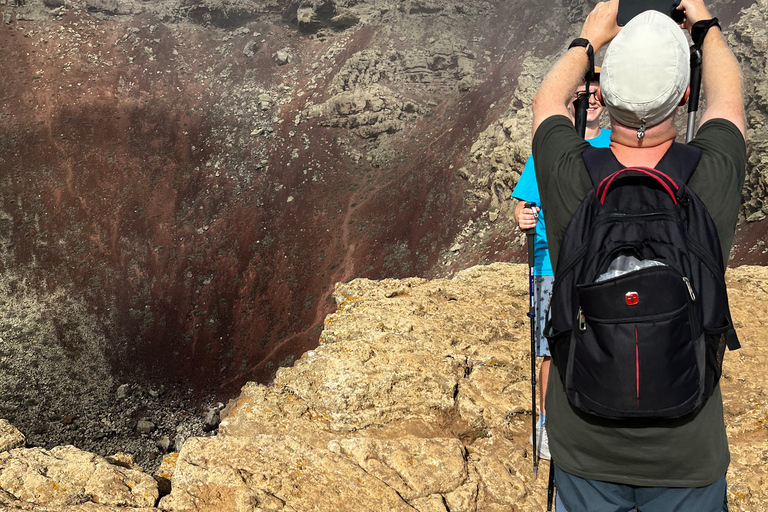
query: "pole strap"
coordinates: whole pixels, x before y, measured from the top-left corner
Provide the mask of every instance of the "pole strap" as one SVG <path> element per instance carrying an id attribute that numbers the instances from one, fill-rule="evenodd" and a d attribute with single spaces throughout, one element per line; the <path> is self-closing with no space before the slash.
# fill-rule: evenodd
<path id="1" fill-rule="evenodd" d="M 709 29 L 715 26 L 722 31 L 722 27 L 720 26 L 718 18 L 716 17 L 708 20 L 700 20 L 693 25 L 691 29 L 691 38 L 697 50 L 701 48 L 704 40 Z"/>

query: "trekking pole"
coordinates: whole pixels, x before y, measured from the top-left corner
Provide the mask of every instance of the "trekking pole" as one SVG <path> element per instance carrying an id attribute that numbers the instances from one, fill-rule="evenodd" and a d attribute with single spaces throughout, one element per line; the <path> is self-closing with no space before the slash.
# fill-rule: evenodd
<path id="1" fill-rule="evenodd" d="M 552 512 L 552 508 L 554 499 L 554 492 L 555 488 L 554 483 L 554 462 L 550 459 L 550 464 L 548 481 L 547 496 L 547 512 Z"/>
<path id="2" fill-rule="evenodd" d="M 527 315 L 530 319 L 531 351 L 531 381 L 532 389 L 531 393 L 532 411 L 532 433 L 533 455 L 533 475 L 535 480 L 538 471 L 536 426 L 537 420 L 536 397 L 536 377 L 535 344 L 535 313 L 534 280 L 533 271 L 535 263 L 534 252 L 534 246 L 535 228 L 526 229 L 529 271 L 529 310 Z M 534 208 L 537 204 L 530 202 L 525 202 L 525 208 Z"/>
<path id="3" fill-rule="evenodd" d="M 575 115 L 574 122 L 576 130 L 579 136 L 584 140 L 586 133 L 587 110 L 589 105 L 589 89 L 591 82 L 596 81 L 596 74 L 593 56 L 590 57 L 589 68 L 585 76 L 585 90 L 584 94 L 579 94 L 573 103 Z M 532 364 L 532 375 L 535 375 L 535 340 L 533 318 L 533 277 L 532 270 L 529 270 L 529 274 L 531 302 L 529 313 L 531 320 Z M 552 508 L 555 489 L 554 476 L 554 460 L 551 459 L 549 471 L 547 491 L 547 512 L 551 512 Z M 529 254 L 529 269 L 533 268 L 532 243 L 532 230 L 529 230 L 528 236 Z M 536 449 L 536 431 L 534 422 L 533 428 L 534 458 L 534 478 L 537 472 Z M 532 382 L 534 390 L 533 405 L 533 418 L 535 418 L 535 376 L 532 376 Z M 526 203 L 526 208 L 534 203 Z"/>
<path id="4" fill-rule="evenodd" d="M 587 88 L 585 94 L 578 94 L 576 99 L 573 103 L 574 109 L 574 122 L 577 133 L 582 139 L 585 138 L 586 128 L 587 111 L 589 104 L 589 81 L 587 81 Z"/>
<path id="5" fill-rule="evenodd" d="M 584 94 L 577 94 L 577 99 L 573 102 L 574 112 L 574 124 L 578 135 L 583 139 L 585 139 L 587 119 L 587 112 L 589 105 L 589 90 L 591 82 L 595 80 L 594 54 L 589 57 L 589 68 L 585 75 L 585 89 Z"/>
<path id="6" fill-rule="evenodd" d="M 688 115 L 686 139 L 686 143 L 691 141 L 695 133 L 695 126 L 696 118 L 699 102 L 701 83 L 702 50 L 696 45 L 692 45 L 690 56 L 690 93 L 688 101 Z"/>

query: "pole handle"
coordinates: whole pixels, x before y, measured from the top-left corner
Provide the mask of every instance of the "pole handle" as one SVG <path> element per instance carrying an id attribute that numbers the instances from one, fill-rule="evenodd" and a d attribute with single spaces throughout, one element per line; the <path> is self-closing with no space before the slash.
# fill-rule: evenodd
<path id="1" fill-rule="evenodd" d="M 588 53 L 589 63 L 589 67 L 585 75 L 585 88 L 583 94 L 581 93 L 577 94 L 577 98 L 573 103 L 575 116 L 574 120 L 574 124 L 578 135 L 583 139 L 585 139 L 587 119 L 587 112 L 589 105 L 589 93 L 590 83 L 595 80 L 594 70 L 595 70 L 593 53 Z"/>
<path id="2" fill-rule="evenodd" d="M 525 230 L 527 238 L 528 262 L 530 268 L 533 268 L 535 264 L 534 247 L 535 228 L 531 228 L 526 230 Z M 537 206 L 535 202 L 526 202 L 524 205 L 525 208 L 533 208 Z"/>
<path id="3" fill-rule="evenodd" d="M 688 123 L 686 137 L 686 142 L 688 142 L 693 138 L 695 131 L 695 125 L 696 113 L 698 109 L 700 96 L 701 82 L 702 50 L 694 45 L 691 47 L 690 58 L 690 92 L 688 102 Z"/>
<path id="4" fill-rule="evenodd" d="M 589 104 L 589 94 L 579 94 L 577 98 L 573 103 L 575 116 L 574 122 L 577 133 L 582 139 L 585 138 L 587 117 L 587 111 Z"/>
<path id="5" fill-rule="evenodd" d="M 690 56 L 690 69 L 691 73 L 690 78 L 690 85 L 691 89 L 688 104 L 688 112 L 694 112 L 698 110 L 701 85 L 701 77 L 702 53 L 701 49 L 692 46 Z"/>

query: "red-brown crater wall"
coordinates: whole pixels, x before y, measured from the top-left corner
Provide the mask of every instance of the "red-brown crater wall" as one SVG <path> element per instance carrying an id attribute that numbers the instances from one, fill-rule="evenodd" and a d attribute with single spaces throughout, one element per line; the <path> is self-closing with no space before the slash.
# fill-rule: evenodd
<path id="1" fill-rule="evenodd" d="M 153 35 L 159 40 L 150 53 L 129 45 L 126 26 L 71 12 L 45 33 L 41 24 L 19 20 L 0 27 L 2 117 L 0 121 L 0 182 L 10 250 L 1 263 L 22 271 L 42 293 L 63 289 L 73 298 L 84 301 L 99 320 L 108 342 L 106 353 L 118 376 L 190 382 L 196 389 L 236 389 L 246 380 L 269 381 L 276 368 L 317 344 L 324 316 L 333 309 L 331 295 L 335 282 L 356 278 L 425 274 L 462 223 L 461 192 L 451 167 L 460 150 L 480 127 L 471 108 L 472 129 L 434 137 L 403 137 L 402 155 L 382 168 L 348 160 L 338 143 L 339 131 L 312 120 L 294 127 L 292 104 L 272 108 L 267 115 L 281 118 L 270 140 L 254 135 L 249 147 L 233 145 L 228 133 L 238 130 L 238 119 L 227 118 L 216 105 L 227 91 L 215 74 L 230 64 L 230 82 L 256 78 L 264 91 L 284 79 L 269 54 L 292 40 L 296 29 L 269 27 L 270 39 L 248 63 L 237 51 L 223 59 L 215 54 L 216 43 L 198 29 L 181 37 L 160 26 Z M 361 28 L 351 49 L 367 43 L 372 31 Z M 194 69 L 214 68 L 206 81 Z M 246 79 L 244 65 L 258 70 Z M 59 342 L 73 338 L 62 331 Z M 406 127 L 415 133 L 425 126 Z"/>
<path id="2" fill-rule="evenodd" d="M 554 1 L 532 7 L 502 2 L 483 14 L 490 4 L 409 14 L 420 32 L 405 37 L 386 26 L 362 23 L 341 33 L 307 35 L 281 20 L 278 6 L 249 18 L 233 17 L 227 27 L 162 22 L 146 13 L 130 17 L 96 16 L 74 7 L 58 18 L 46 10 L 29 19 L 19 19 L 13 6 L 0 6 L 4 18 L 0 33 L 0 273 L 21 277 L 42 296 L 61 292 L 85 304 L 107 342 L 104 351 L 118 379 L 143 378 L 165 382 L 186 382 L 196 389 L 231 392 L 248 380 L 269 381 L 277 369 L 317 344 L 324 316 L 333 310 L 332 294 L 335 283 L 358 277 L 378 278 L 444 274 L 476 263 L 524 258 L 511 220 L 488 221 L 489 186 L 456 177 L 460 167 L 471 166 L 470 146 L 512 105 L 527 108 L 515 94 L 519 73 L 535 42 L 541 57 L 560 52 L 562 35 L 546 33 Z M 306 112 L 338 92 L 334 78 L 343 71 L 350 80 L 376 73 L 389 101 L 410 102 L 397 127 L 375 139 Z M 445 254 L 471 219 L 486 230 L 479 243 L 446 260 Z M 78 323 L 59 321 L 54 342 L 77 351 Z M 344 67 L 365 49 L 379 51 L 381 63 Z M 471 70 L 469 86 L 459 86 L 460 58 Z M 292 61 L 279 66 L 272 57 L 283 48 L 291 49 Z M 417 38 L 424 41 L 424 52 L 411 50 Z M 393 13 L 380 11 L 382 21 Z"/>

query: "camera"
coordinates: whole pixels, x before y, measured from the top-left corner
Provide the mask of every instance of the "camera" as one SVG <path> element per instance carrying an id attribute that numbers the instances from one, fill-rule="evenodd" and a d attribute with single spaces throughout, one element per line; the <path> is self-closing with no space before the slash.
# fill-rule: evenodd
<path id="1" fill-rule="evenodd" d="M 617 25 L 623 26 L 634 17 L 639 14 L 648 10 L 656 10 L 671 17 L 677 23 L 682 23 L 684 20 L 684 12 L 676 9 L 680 2 L 673 2 L 670 0 L 621 0 L 619 3 L 619 10 L 617 16 Z"/>

